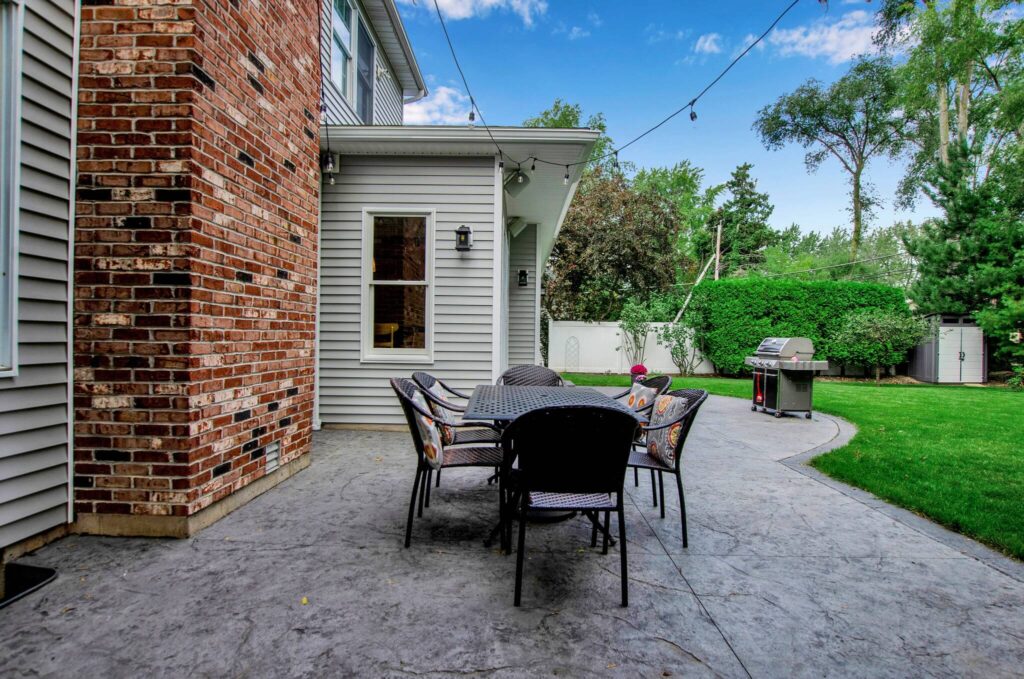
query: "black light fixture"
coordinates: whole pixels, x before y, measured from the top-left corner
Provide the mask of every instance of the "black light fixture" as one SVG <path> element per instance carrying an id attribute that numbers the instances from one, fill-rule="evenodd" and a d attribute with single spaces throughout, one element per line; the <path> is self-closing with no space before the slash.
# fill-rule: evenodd
<path id="1" fill-rule="evenodd" d="M 456 251 L 469 251 L 472 246 L 472 233 L 471 228 L 465 225 L 462 225 L 455 230 L 456 238 Z"/>
<path id="2" fill-rule="evenodd" d="M 520 269 L 518 272 L 518 287 L 528 287 L 528 271 L 524 269 Z"/>
<path id="3" fill-rule="evenodd" d="M 691 121 L 696 121 L 698 117 L 695 111 L 691 107 L 691 110 L 689 116 Z"/>

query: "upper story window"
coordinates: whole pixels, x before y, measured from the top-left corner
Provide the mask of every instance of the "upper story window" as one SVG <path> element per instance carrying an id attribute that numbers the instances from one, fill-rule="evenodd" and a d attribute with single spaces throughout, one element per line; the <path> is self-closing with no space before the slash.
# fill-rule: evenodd
<path id="1" fill-rule="evenodd" d="M 348 0 L 333 0 L 332 18 L 331 63 L 331 79 L 346 98 L 350 96 L 349 91 L 350 87 L 349 83 L 352 60 L 352 25 L 353 9 Z"/>
<path id="2" fill-rule="evenodd" d="M 373 100 L 373 93 L 375 66 L 374 44 L 370 35 L 364 24 L 360 20 L 359 27 L 356 84 L 356 111 L 363 124 L 372 124 Z"/>
<path id="3" fill-rule="evenodd" d="M 20 149 L 21 46 L 23 4 L 15 0 L 0 0 L 0 376 L 16 375 L 17 369 L 17 235 L 19 219 Z"/>
<path id="4" fill-rule="evenodd" d="M 432 316 L 431 251 L 433 212 L 404 211 L 400 213 L 366 212 L 364 226 L 364 285 L 362 305 L 363 345 L 363 360 L 430 361 Z"/>

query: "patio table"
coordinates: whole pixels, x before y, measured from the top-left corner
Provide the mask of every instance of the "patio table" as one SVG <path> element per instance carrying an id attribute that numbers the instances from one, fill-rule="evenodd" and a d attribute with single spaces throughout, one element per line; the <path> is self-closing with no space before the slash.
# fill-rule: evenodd
<path id="1" fill-rule="evenodd" d="M 483 420 L 510 422 L 527 412 L 538 408 L 563 405 L 574 406 L 601 406 L 612 407 L 632 415 L 640 422 L 645 421 L 629 407 L 594 389 L 583 387 L 549 387 L 527 386 L 479 385 L 474 389 L 463 416 L 466 421 Z"/>
<path id="2" fill-rule="evenodd" d="M 479 385 L 474 389 L 462 418 L 468 421 L 492 420 L 501 423 L 508 423 L 526 413 L 539 408 L 562 405 L 571 406 L 602 406 L 614 408 L 630 414 L 640 423 L 646 423 L 645 419 L 632 409 L 607 395 L 596 390 L 583 387 L 554 387 L 499 385 Z M 576 516 L 576 512 L 549 512 L 541 510 L 529 514 L 530 520 L 543 522 L 562 521 Z M 488 547 L 501 528 L 500 522 L 491 532 L 485 542 Z M 502 546 L 509 551 L 511 539 L 509 535 L 509 542 Z M 597 523 L 598 529 L 604 531 L 605 527 Z M 614 538 L 610 538 L 610 544 L 615 544 Z"/>

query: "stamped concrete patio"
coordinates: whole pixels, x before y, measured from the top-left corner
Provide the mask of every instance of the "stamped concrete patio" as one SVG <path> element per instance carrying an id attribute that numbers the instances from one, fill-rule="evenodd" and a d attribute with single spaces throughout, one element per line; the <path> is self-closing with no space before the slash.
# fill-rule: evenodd
<path id="1" fill-rule="evenodd" d="M 154 677 L 209 676 L 663 676 L 792 677 L 1019 676 L 1024 665 L 1024 569 L 1017 563 L 856 491 L 823 479 L 801 464 L 802 457 L 843 443 L 852 433 L 846 424 L 816 414 L 814 421 L 753 415 L 744 401 L 711 397 L 699 416 L 685 454 L 691 547 L 682 550 L 674 491 L 664 521 L 651 505 L 649 478 L 629 493 L 630 608 L 618 607 L 618 555 L 589 548 L 589 528 L 581 521 L 529 528 L 523 609 L 512 608 L 514 559 L 483 547 L 481 540 L 496 517 L 496 492 L 480 470 L 447 471 L 423 519 L 416 521 L 411 549 L 400 546 L 414 466 L 406 433 L 331 431 L 318 434 L 312 466 L 188 541 L 69 537 L 23 559 L 60 569 L 57 582 L 0 612 L 0 676 Z"/>

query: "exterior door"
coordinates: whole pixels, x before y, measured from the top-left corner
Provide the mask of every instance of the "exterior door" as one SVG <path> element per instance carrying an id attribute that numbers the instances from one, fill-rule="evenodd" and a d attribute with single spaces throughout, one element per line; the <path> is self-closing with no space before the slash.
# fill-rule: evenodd
<path id="1" fill-rule="evenodd" d="M 978 326 L 966 325 L 969 321 L 965 321 L 965 325 L 961 329 L 961 370 L 960 381 L 967 383 L 980 383 L 985 381 L 984 366 L 984 344 L 982 331 Z"/>
<path id="2" fill-rule="evenodd" d="M 960 358 L 961 344 L 961 328 L 957 326 L 950 326 L 944 325 L 939 328 L 938 349 L 938 366 L 937 383 L 956 383 L 961 382 L 961 362 Z"/>

